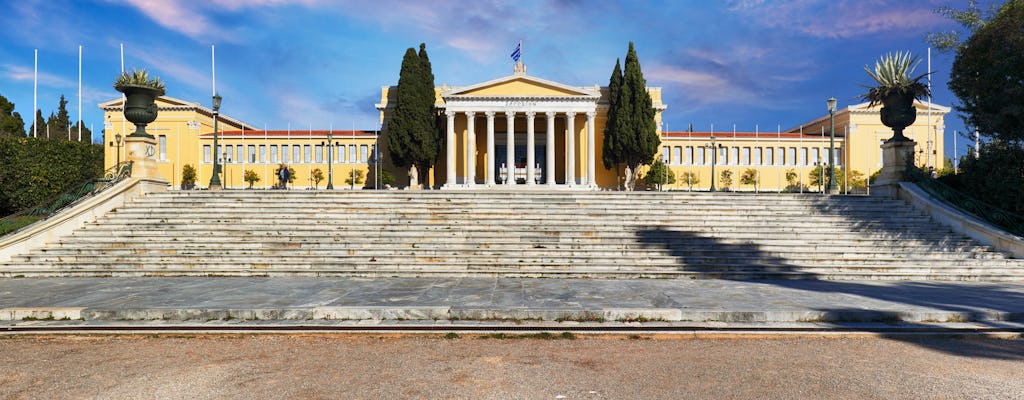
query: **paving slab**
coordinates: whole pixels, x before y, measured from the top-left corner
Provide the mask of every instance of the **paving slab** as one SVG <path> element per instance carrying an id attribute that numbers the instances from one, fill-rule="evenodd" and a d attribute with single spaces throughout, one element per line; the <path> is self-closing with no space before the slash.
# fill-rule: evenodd
<path id="1" fill-rule="evenodd" d="M 24 278 L 0 280 L 0 327 L 117 324 L 128 326 L 185 323 L 248 325 L 285 324 L 356 324 L 376 326 L 403 324 L 413 327 L 437 325 L 464 326 L 480 323 L 583 324 L 589 328 L 640 325 L 696 328 L 806 326 L 840 328 L 862 326 L 857 324 L 899 324 L 905 327 L 951 326 L 962 323 L 977 328 L 1024 329 L 1024 283 L 901 281 L 729 280 L 642 279 L 634 280 L 479 278 L 218 278 L 172 277 L 168 278 Z"/>

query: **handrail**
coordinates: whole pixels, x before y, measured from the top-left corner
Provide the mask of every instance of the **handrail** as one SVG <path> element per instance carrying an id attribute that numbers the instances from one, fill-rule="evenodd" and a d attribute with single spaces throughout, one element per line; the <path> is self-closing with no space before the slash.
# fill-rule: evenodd
<path id="1" fill-rule="evenodd" d="M 0 218 L 0 235 L 5 235 L 17 230 L 6 231 L 5 227 L 14 225 L 16 219 L 27 217 L 39 217 L 44 220 L 57 213 L 80 202 L 84 199 L 95 195 L 123 180 L 131 176 L 133 164 L 132 160 L 119 163 L 104 171 L 102 177 L 88 180 L 76 185 L 71 189 L 57 195 L 38 206 Z"/>
<path id="2" fill-rule="evenodd" d="M 1024 236 L 1024 216 L 1019 215 L 1002 209 L 978 199 L 951 187 L 933 178 L 922 176 L 913 182 L 933 196 L 970 215 L 974 216 L 1018 236 Z"/>

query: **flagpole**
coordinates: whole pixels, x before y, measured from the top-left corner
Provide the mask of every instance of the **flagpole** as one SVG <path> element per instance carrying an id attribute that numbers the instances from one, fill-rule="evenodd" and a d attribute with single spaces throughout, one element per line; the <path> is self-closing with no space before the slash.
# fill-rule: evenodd
<path id="1" fill-rule="evenodd" d="M 927 60 L 928 94 L 927 127 L 926 138 L 928 146 L 927 147 L 928 154 L 926 156 L 926 167 L 928 164 L 932 154 L 932 140 L 931 107 L 932 100 L 931 95 L 932 86 L 931 71 L 931 48 L 928 46 L 927 55 Z M 933 163 L 932 166 L 934 166 L 938 163 Z"/>
<path id="2" fill-rule="evenodd" d="M 38 126 L 38 121 L 37 114 L 38 116 L 37 95 L 38 71 L 38 49 L 34 49 L 34 71 L 33 94 L 33 111 L 32 115 L 33 121 L 33 138 L 37 138 Z"/>
<path id="3" fill-rule="evenodd" d="M 81 142 L 82 138 L 82 45 L 79 45 L 79 61 L 78 65 L 79 69 L 78 80 L 78 119 L 77 123 L 78 127 L 78 141 Z"/>

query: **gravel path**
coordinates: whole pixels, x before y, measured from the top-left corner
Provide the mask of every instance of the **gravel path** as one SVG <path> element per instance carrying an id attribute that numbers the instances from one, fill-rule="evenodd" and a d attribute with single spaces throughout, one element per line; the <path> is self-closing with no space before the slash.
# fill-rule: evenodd
<path id="1" fill-rule="evenodd" d="M 222 398 L 315 399 L 341 398 L 350 399 L 678 399 L 682 398 L 849 399 L 1024 399 L 1024 339 L 735 338 L 729 339 L 582 337 L 572 340 L 483 338 L 469 334 L 453 340 L 436 337 L 374 337 L 363 335 L 261 335 L 255 336 L 159 337 L 0 337 L 0 399 L 218 399 Z"/>

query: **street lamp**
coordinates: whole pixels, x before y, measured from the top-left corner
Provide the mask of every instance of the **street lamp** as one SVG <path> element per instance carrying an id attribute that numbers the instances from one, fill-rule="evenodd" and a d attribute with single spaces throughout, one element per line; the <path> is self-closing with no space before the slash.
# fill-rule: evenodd
<path id="1" fill-rule="evenodd" d="M 328 154 L 328 181 L 326 189 L 330 190 L 334 190 L 333 183 L 333 155 L 334 149 L 341 143 L 333 143 L 333 132 L 329 130 L 327 137 L 327 142 L 321 142 L 321 146 L 327 150 Z"/>
<path id="2" fill-rule="evenodd" d="M 836 182 L 834 160 L 835 162 L 835 148 L 834 144 L 835 132 L 834 116 L 836 111 L 837 100 L 833 97 L 830 97 L 827 101 L 827 107 L 830 117 L 830 139 L 829 158 L 828 162 L 829 168 L 829 179 L 828 190 L 829 194 L 838 194 L 838 188 Z"/>
<path id="3" fill-rule="evenodd" d="M 213 135 L 214 139 L 212 152 L 213 156 L 213 173 L 209 185 L 209 189 L 213 190 L 222 188 L 221 180 L 219 176 L 220 170 L 220 166 L 218 160 L 218 123 L 219 109 L 221 105 L 222 97 L 215 93 L 212 98 L 213 106 L 213 116 L 214 128 Z"/>
<path id="4" fill-rule="evenodd" d="M 122 138 L 121 134 L 114 134 L 115 141 L 109 142 L 109 146 L 116 148 L 116 152 L 115 167 L 119 165 L 121 161 L 120 160 L 120 150 L 121 146 Z"/>
<path id="5" fill-rule="evenodd" d="M 704 148 L 711 149 L 712 153 L 711 166 L 711 184 L 710 191 L 712 192 L 716 191 L 715 184 L 715 166 L 717 163 L 717 157 L 718 149 L 725 147 L 720 144 L 716 144 L 716 139 L 713 134 L 711 137 L 711 143 L 708 145 L 698 146 Z"/>

